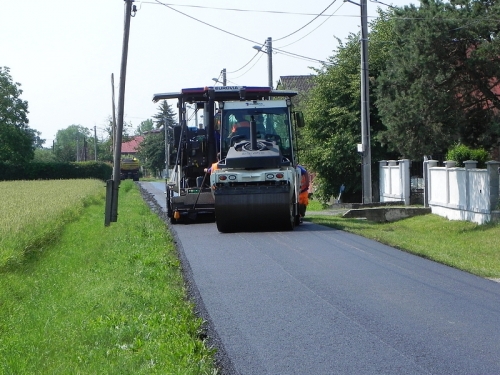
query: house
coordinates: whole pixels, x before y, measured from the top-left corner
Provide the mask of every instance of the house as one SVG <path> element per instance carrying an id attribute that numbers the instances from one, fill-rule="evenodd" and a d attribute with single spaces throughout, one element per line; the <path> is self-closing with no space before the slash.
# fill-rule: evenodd
<path id="1" fill-rule="evenodd" d="M 280 76 L 280 80 L 278 81 L 277 88 L 287 90 L 295 90 L 299 93 L 296 97 L 292 98 L 292 102 L 295 106 L 299 106 L 301 101 L 306 98 L 310 90 L 314 87 L 315 83 L 314 79 L 316 75 L 294 75 L 290 76 Z"/>
<path id="2" fill-rule="evenodd" d="M 135 156 L 137 153 L 139 146 L 144 139 L 144 136 L 136 136 L 132 138 L 127 142 L 123 142 L 122 144 L 121 151 L 121 155 L 128 155 Z"/>

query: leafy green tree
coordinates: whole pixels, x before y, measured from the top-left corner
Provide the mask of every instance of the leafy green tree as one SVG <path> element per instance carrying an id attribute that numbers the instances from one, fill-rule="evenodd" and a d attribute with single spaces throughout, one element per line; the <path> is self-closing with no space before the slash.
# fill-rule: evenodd
<path id="1" fill-rule="evenodd" d="M 306 167 L 317 173 L 317 196 L 323 200 L 328 200 L 332 195 L 337 197 L 341 185 L 345 185 L 344 200 L 359 200 L 361 189 L 361 158 L 357 151 L 357 144 L 361 142 L 360 50 L 359 35 L 350 34 L 344 43 L 339 40 L 339 46 L 322 70 L 318 71 L 314 88 L 310 92 L 309 98 L 305 100 L 305 105 L 301 105 L 304 110 L 306 128 L 301 130 L 301 159 Z M 371 24 L 372 30 L 370 37 L 370 85 L 372 86 L 381 69 L 385 68 L 388 41 L 392 38 L 392 29 L 389 19 L 390 14 L 379 11 L 380 17 Z M 385 146 L 378 142 L 371 141 L 372 167 L 372 181 L 377 181 L 376 161 L 390 157 Z M 371 135 L 373 141 L 380 131 L 384 129 L 374 105 L 373 89 L 370 89 L 370 115 Z"/>
<path id="2" fill-rule="evenodd" d="M 142 121 L 136 129 L 135 131 L 135 135 L 144 135 L 144 134 L 153 130 L 154 125 L 152 119 L 149 119 Z"/>
<path id="3" fill-rule="evenodd" d="M 19 88 L 22 84 L 13 81 L 8 67 L 0 67 L 0 161 L 9 161 L 15 163 L 23 163 L 28 162 L 33 159 L 34 153 L 35 131 L 29 128 L 28 123 L 28 103 L 20 98 L 23 91 Z"/>
<path id="4" fill-rule="evenodd" d="M 138 157 L 144 167 L 149 170 L 153 172 L 154 175 L 158 175 L 165 167 L 165 147 L 164 132 L 156 132 L 154 133 L 150 133 L 145 136 L 144 139 L 139 146 Z"/>
<path id="5" fill-rule="evenodd" d="M 37 148 L 34 152 L 35 156 L 34 157 L 34 161 L 37 162 L 55 162 L 56 158 L 54 153 L 52 149 L 41 148 Z"/>
<path id="6" fill-rule="evenodd" d="M 88 147 L 88 143 L 86 146 L 86 140 L 91 137 L 90 130 L 80 125 L 71 125 L 65 129 L 62 129 L 57 132 L 54 147 L 54 152 L 57 160 L 61 162 L 67 162 L 82 161 L 89 158 L 85 153 L 85 148 Z"/>
<path id="7" fill-rule="evenodd" d="M 457 0 L 446 3 L 439 0 L 422 0 L 420 7 L 410 6 L 394 11 L 394 43 L 390 44 L 387 64 L 377 81 L 377 107 L 387 130 L 380 133 L 378 139 L 402 156 L 413 159 L 419 159 L 425 154 L 443 153 L 457 141 L 473 147 L 484 147 L 488 149 L 495 144 L 500 133 L 498 112 L 500 105 L 498 94 L 500 71 L 500 39 L 496 37 L 499 30 L 500 2 L 487 0 Z"/>
<path id="8" fill-rule="evenodd" d="M 138 152 L 138 157 L 145 168 L 151 171 L 156 175 L 161 171 L 165 169 L 165 135 L 164 131 L 150 131 L 145 137 L 142 143 L 140 144 Z M 175 117 L 173 110 L 166 100 L 163 100 L 158 107 L 158 112 L 153 117 L 156 129 L 164 128 L 166 119 L 167 126 L 173 126 L 176 124 Z"/>
<path id="9" fill-rule="evenodd" d="M 35 149 L 39 149 L 44 147 L 43 146 L 46 142 L 46 140 L 41 138 L 40 135 L 42 134 L 39 131 L 32 129 L 27 130 L 31 133 L 33 141 L 33 145 Z"/>

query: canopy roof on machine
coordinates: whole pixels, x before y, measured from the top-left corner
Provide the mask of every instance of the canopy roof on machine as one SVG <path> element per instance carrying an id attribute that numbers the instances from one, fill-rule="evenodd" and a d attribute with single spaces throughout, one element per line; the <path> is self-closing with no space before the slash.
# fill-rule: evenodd
<path id="1" fill-rule="evenodd" d="M 183 89 L 179 92 L 175 92 L 154 94 L 153 98 L 153 102 L 157 102 L 160 100 L 180 98 L 183 98 L 185 102 L 191 102 L 208 101 L 210 93 L 213 93 L 213 99 L 216 101 L 241 100 L 259 100 L 270 97 L 286 97 L 290 98 L 299 94 L 295 91 L 287 90 L 274 90 L 270 87 L 238 86 L 208 86 L 210 87 L 187 88 Z"/>

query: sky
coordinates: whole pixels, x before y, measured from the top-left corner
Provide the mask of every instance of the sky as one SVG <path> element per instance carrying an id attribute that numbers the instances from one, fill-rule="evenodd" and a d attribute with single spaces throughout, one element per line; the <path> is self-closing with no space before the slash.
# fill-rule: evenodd
<path id="1" fill-rule="evenodd" d="M 221 70 L 226 68 L 228 85 L 251 86 L 268 86 L 268 55 L 253 48 L 256 44 L 263 47 L 267 38 L 272 38 L 272 47 L 295 55 L 275 51 L 272 55 L 272 70 L 274 87 L 281 76 L 315 74 L 313 68 L 321 68 L 321 62 L 331 57 L 338 46 L 337 38 L 344 41 L 349 34 L 360 31 L 360 0 L 350 2 L 339 0 L 251 0 L 177 0 L 173 1 L 134 1 L 137 11 L 131 19 L 127 59 L 124 118 L 134 128 L 157 113 L 159 104 L 152 102 L 153 93 L 178 92 L 181 88 L 215 86 L 214 78 L 221 80 Z M 9 67 L 12 80 L 21 84 L 21 99 L 28 101 L 29 126 L 40 132 L 46 147 L 50 147 L 58 131 L 72 125 L 80 125 L 93 131 L 96 126 L 98 137 L 103 137 L 113 108 L 111 75 L 114 76 L 115 105 L 118 105 L 125 17 L 125 0 L 50 0 L 0 0 L 0 66 Z M 418 0 L 387 0 L 383 3 L 397 6 L 418 5 Z M 387 7 L 368 0 L 368 21 L 375 19 L 377 7 Z M 175 110 L 176 101 L 169 101 Z"/>

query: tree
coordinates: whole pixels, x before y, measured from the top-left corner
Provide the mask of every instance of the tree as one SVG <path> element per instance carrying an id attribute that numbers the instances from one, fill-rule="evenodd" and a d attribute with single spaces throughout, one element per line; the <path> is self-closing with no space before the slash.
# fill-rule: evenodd
<path id="1" fill-rule="evenodd" d="M 35 152 L 34 161 L 37 162 L 55 162 L 56 158 L 54 153 L 52 149 L 40 148 L 36 148 L 34 154 Z"/>
<path id="2" fill-rule="evenodd" d="M 168 104 L 167 100 L 163 100 L 158 107 L 158 112 L 153 117 L 157 130 L 165 125 L 165 118 L 166 120 L 167 126 L 174 126 L 176 123 L 176 119 L 175 121 L 176 116 L 172 107 Z"/>
<path id="3" fill-rule="evenodd" d="M 142 121 L 135 131 L 135 135 L 144 135 L 144 134 L 153 130 L 154 125 L 152 119 L 148 119 L 143 121 Z"/>
<path id="4" fill-rule="evenodd" d="M 145 136 L 144 139 L 139 146 L 138 157 L 141 161 L 142 165 L 147 169 L 153 171 L 154 175 L 156 175 L 165 168 L 165 141 L 163 132 L 157 133 L 150 133 Z"/>
<path id="5" fill-rule="evenodd" d="M 8 67 L 0 67 L 0 161 L 7 161 L 15 163 L 24 163 L 33 159 L 34 155 L 34 149 L 35 133 L 28 125 L 28 103 L 20 98 L 23 91 L 19 88 L 22 84 L 13 81 Z"/>
<path id="6" fill-rule="evenodd" d="M 361 142 L 360 44 L 359 35 L 350 34 L 345 43 L 339 41 L 339 46 L 322 70 L 317 71 L 315 85 L 303 106 L 307 126 L 301 132 L 302 137 L 301 142 L 303 146 L 300 155 L 306 167 L 317 173 L 316 181 L 318 185 L 317 194 L 322 200 L 327 200 L 333 195 L 337 195 L 341 185 L 345 186 L 344 197 L 349 200 L 360 199 L 361 185 L 360 157 L 357 151 L 357 144 Z M 369 65 L 370 69 L 370 84 L 373 85 L 387 58 L 387 42 L 392 37 L 389 17 L 390 13 L 379 11 L 380 17 L 371 24 Z M 372 140 L 384 128 L 374 105 L 373 89 L 370 93 L 370 119 Z M 373 166 L 377 165 L 375 161 L 390 157 L 385 146 L 378 142 L 371 142 Z M 372 167 L 372 180 L 377 181 L 377 169 Z"/>
<path id="7" fill-rule="evenodd" d="M 57 132 L 54 146 L 54 150 L 57 160 L 61 162 L 71 162 L 88 160 L 88 145 L 86 145 L 86 141 L 91 135 L 90 130 L 80 125 L 70 125 L 70 126 Z"/>
<path id="8" fill-rule="evenodd" d="M 419 8 L 411 6 L 395 10 L 394 24 L 396 37 L 391 45 L 386 66 L 377 81 L 377 107 L 387 129 L 378 136 L 379 140 L 404 157 L 415 159 L 427 154 L 444 153 L 449 147 L 458 142 L 474 147 L 483 147 L 490 149 L 496 142 L 499 135 L 500 83 L 500 40 L 496 36 L 499 30 L 500 3 L 489 0 L 457 0 L 447 3 L 437 0 L 422 0 Z"/>
<path id="9" fill-rule="evenodd" d="M 159 172 L 165 169 L 165 135 L 164 131 L 158 132 L 153 131 L 145 135 L 143 142 L 141 142 L 138 152 L 138 156 L 145 168 L 154 171 L 155 176 Z M 176 126 L 175 115 L 171 107 L 166 100 L 163 100 L 158 107 L 158 113 L 153 116 L 154 122 L 156 126 L 156 129 L 164 128 L 166 119 L 167 126 Z"/>

